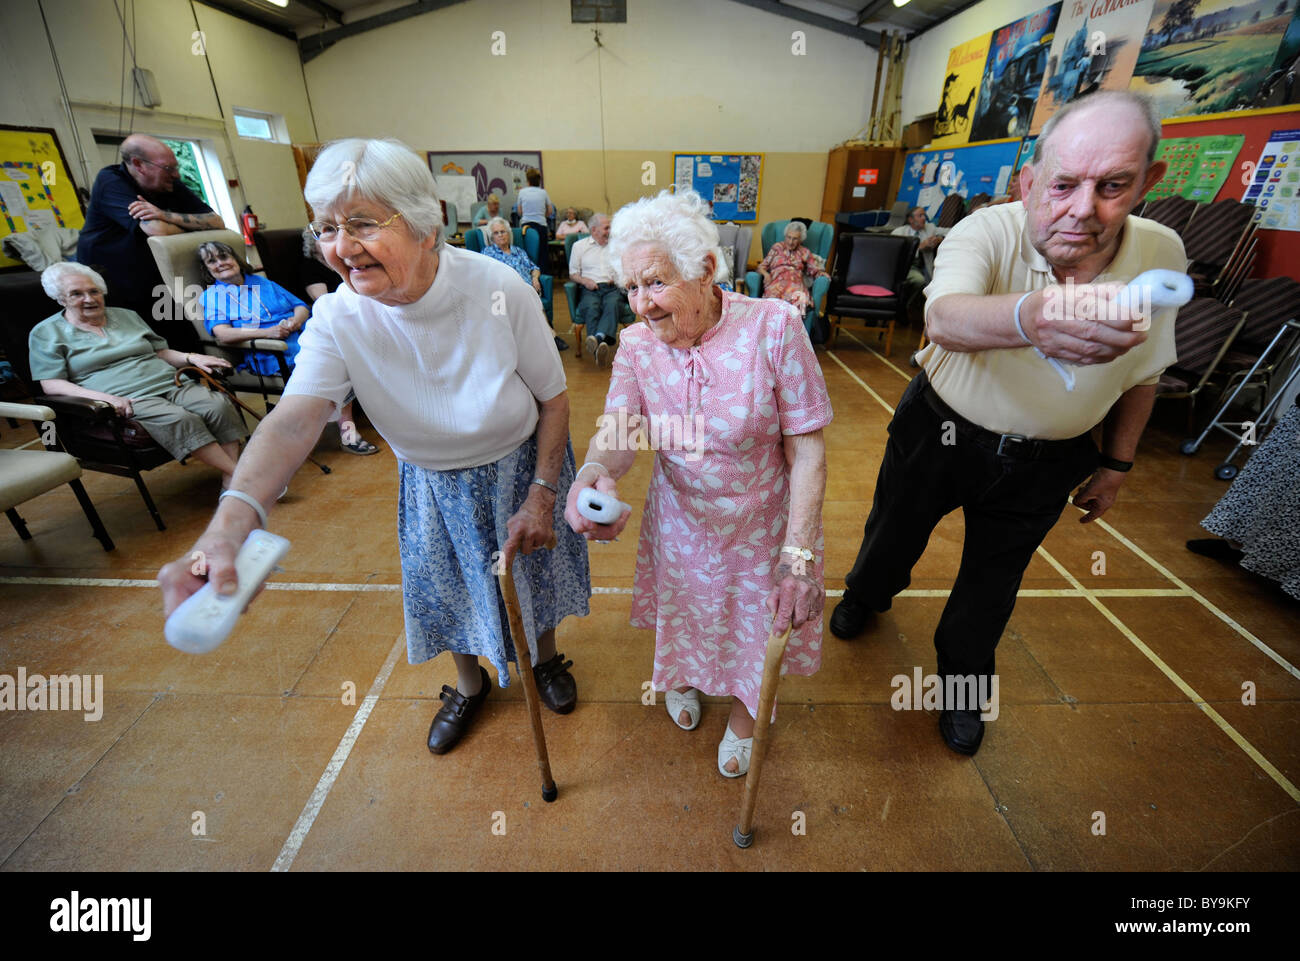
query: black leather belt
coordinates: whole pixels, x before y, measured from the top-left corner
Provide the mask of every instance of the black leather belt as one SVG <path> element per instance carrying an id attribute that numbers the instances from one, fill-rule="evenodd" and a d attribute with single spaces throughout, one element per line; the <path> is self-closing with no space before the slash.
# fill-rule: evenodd
<path id="1" fill-rule="evenodd" d="M 1036 439 L 1017 434 L 1000 434 L 974 424 L 950 408 L 939 396 L 927 380 L 920 392 L 929 406 L 941 419 L 952 421 L 958 433 L 1001 456 L 1022 460 L 1057 459 L 1065 456 L 1070 447 L 1079 443 L 1087 434 L 1073 438 L 1056 440 Z"/>

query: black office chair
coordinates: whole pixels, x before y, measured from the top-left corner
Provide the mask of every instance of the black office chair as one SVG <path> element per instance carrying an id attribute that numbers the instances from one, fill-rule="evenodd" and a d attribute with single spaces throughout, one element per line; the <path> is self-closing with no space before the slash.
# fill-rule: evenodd
<path id="1" fill-rule="evenodd" d="M 839 237 L 834 274 L 827 297 L 826 313 L 831 325 L 831 347 L 835 345 L 843 317 L 863 320 L 868 327 L 879 327 L 885 339 L 885 354 L 890 354 L 895 325 L 906 320 L 906 301 L 904 283 L 919 244 L 915 237 L 854 233 Z"/>

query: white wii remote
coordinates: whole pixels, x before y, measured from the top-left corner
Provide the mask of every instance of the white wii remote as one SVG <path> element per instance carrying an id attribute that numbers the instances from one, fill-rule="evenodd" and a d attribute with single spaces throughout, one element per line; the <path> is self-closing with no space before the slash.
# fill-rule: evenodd
<path id="1" fill-rule="evenodd" d="M 209 582 L 174 610 L 165 623 L 165 637 L 172 646 L 187 653 L 207 653 L 221 644 L 231 632 L 239 616 L 254 594 L 289 550 L 290 542 L 284 538 L 261 529 L 255 529 L 248 536 L 238 552 L 235 563 L 238 587 L 234 594 L 224 596 L 217 593 L 213 584 Z"/>
<path id="2" fill-rule="evenodd" d="M 631 512 L 631 506 L 610 495 L 590 487 L 581 489 L 577 503 L 578 511 L 585 517 L 597 523 L 604 524 L 614 523 L 626 512 Z"/>
<path id="3" fill-rule="evenodd" d="M 1181 307 L 1192 299 L 1194 286 L 1191 278 L 1187 274 L 1165 269 L 1152 269 L 1142 273 L 1116 295 L 1114 302 L 1132 313 L 1170 307 Z M 1055 358 L 1046 358 L 1042 351 L 1035 348 L 1040 357 L 1045 357 L 1063 379 L 1067 391 L 1072 391 L 1075 384 L 1075 376 L 1071 367 Z M 1145 315 L 1141 321 L 1145 326 L 1134 326 L 1136 330 L 1148 329 L 1150 321 Z"/>

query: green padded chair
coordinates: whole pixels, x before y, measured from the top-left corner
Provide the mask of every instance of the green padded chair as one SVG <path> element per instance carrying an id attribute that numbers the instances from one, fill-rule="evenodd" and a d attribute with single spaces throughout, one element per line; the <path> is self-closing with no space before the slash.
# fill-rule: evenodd
<path id="1" fill-rule="evenodd" d="M 805 245 L 826 262 L 830 256 L 834 234 L 834 225 L 815 221 L 809 226 Z M 825 298 L 830 286 L 830 277 L 825 275 L 815 279 L 811 289 L 812 304 L 804 318 L 805 326 L 811 337 L 814 319 L 824 308 Z M 761 246 L 764 259 L 774 243 L 783 241 L 785 230 L 791 220 L 782 220 L 764 224 L 761 233 Z M 762 279 L 758 271 L 748 271 L 745 279 L 748 295 L 756 298 L 760 296 Z"/>

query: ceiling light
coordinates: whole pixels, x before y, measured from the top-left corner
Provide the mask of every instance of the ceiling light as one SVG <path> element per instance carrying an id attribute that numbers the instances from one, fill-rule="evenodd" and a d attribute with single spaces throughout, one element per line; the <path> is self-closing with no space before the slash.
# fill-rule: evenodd
<path id="1" fill-rule="evenodd" d="M 900 8 L 907 4 L 910 0 L 893 0 L 893 5 L 898 8 Z M 272 2 L 277 2 L 277 0 L 272 0 Z"/>
<path id="2" fill-rule="evenodd" d="M 287 8 L 288 0 L 267 0 L 267 2 L 279 7 L 283 8 Z M 907 0 L 903 1 L 907 3 Z M 897 0 L 894 1 L 897 3 Z"/>

